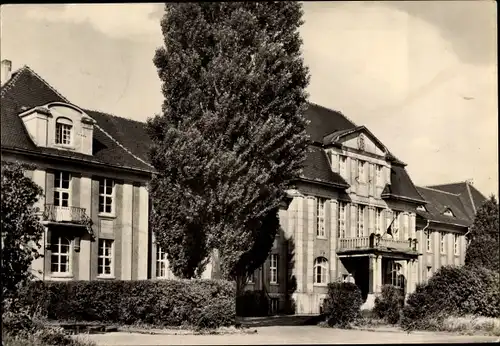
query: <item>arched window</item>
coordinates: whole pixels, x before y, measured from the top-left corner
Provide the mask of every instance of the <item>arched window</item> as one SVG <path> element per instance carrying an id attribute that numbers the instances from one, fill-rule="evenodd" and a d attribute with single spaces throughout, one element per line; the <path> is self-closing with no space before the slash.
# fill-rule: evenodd
<path id="1" fill-rule="evenodd" d="M 314 264 L 314 283 L 317 284 L 326 284 L 328 279 L 327 280 L 328 268 L 328 260 L 323 257 L 319 257 L 315 259 Z"/>
<path id="2" fill-rule="evenodd" d="M 71 145 L 72 141 L 72 129 L 73 127 L 72 122 L 70 119 L 63 117 L 59 117 L 56 121 L 56 144 L 69 145 Z"/>
<path id="3" fill-rule="evenodd" d="M 393 263 L 391 273 L 391 284 L 394 286 L 404 290 L 405 286 L 405 280 L 404 276 L 402 272 L 402 265 L 398 263 L 394 262 Z"/>
<path id="4" fill-rule="evenodd" d="M 64 237 L 56 236 L 52 238 L 51 249 L 51 273 L 70 273 L 71 271 L 70 265 L 71 253 L 71 241 Z"/>

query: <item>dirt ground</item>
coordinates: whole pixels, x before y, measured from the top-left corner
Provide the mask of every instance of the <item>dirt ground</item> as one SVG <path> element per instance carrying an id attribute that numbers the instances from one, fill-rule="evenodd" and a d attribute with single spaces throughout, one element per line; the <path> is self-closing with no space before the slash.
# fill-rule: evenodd
<path id="1" fill-rule="evenodd" d="M 500 337 L 454 335 L 456 334 L 429 332 L 413 332 L 409 334 L 401 331 L 393 330 L 374 331 L 360 330 L 346 330 L 323 328 L 316 326 L 274 326 L 270 327 L 256 327 L 257 333 L 249 334 L 244 333 L 220 335 L 154 335 L 118 332 L 105 334 L 95 334 L 79 336 L 93 341 L 100 345 L 180 345 L 184 344 L 201 345 L 252 344 L 254 345 L 267 344 L 354 344 L 358 343 L 377 344 L 433 343 L 467 343 L 500 341 Z"/>

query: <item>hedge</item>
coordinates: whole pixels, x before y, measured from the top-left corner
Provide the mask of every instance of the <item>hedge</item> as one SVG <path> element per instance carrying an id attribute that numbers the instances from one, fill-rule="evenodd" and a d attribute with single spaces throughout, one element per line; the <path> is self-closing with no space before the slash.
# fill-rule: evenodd
<path id="1" fill-rule="evenodd" d="M 269 301 L 267 296 L 264 291 L 244 291 L 241 295 L 237 297 L 236 302 L 236 312 L 237 316 L 248 317 L 254 317 L 267 316 L 269 311 Z"/>
<path id="2" fill-rule="evenodd" d="M 362 295 L 360 289 L 355 284 L 351 283 L 336 282 L 328 284 L 328 293 L 323 305 L 323 312 L 326 317 L 329 327 L 338 326 L 344 328 L 349 327 L 351 323 L 357 320 L 361 315 L 360 309 L 363 303 Z"/>
<path id="3" fill-rule="evenodd" d="M 24 305 L 30 306 L 31 312 L 36 312 L 51 320 L 90 321 L 123 324 L 147 324 L 161 327 L 186 325 L 201 328 L 215 328 L 234 324 L 236 315 L 235 302 L 235 287 L 233 283 L 219 280 L 165 280 L 159 281 L 145 280 L 143 281 L 86 281 L 52 282 L 35 281 L 30 283 L 22 292 L 20 298 Z"/>
<path id="4" fill-rule="evenodd" d="M 400 289 L 392 285 L 384 285 L 381 292 L 380 296 L 376 297 L 374 306 L 373 311 L 376 315 L 378 317 L 385 320 L 390 324 L 397 324 L 400 320 L 404 303 L 404 295 Z"/>
<path id="5" fill-rule="evenodd" d="M 418 285 L 415 291 L 409 296 L 403 311 L 402 326 L 406 329 L 427 329 L 429 319 L 438 320 L 450 316 L 476 315 L 490 317 L 500 317 L 500 275 L 484 268 L 478 268 L 445 266 L 439 269 L 430 279 L 428 283 Z"/>

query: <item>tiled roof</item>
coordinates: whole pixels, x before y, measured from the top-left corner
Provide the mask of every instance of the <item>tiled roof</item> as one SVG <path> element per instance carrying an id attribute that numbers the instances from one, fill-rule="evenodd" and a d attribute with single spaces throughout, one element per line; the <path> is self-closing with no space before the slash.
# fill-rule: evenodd
<path id="1" fill-rule="evenodd" d="M 305 114 L 305 116 L 310 122 L 306 130 L 309 135 L 311 140 L 314 142 L 323 143 L 323 137 L 331 133 L 338 131 L 350 129 L 356 127 L 356 125 L 348 119 L 341 113 L 312 103 L 310 103 L 308 109 Z"/>
<path id="2" fill-rule="evenodd" d="M 418 190 L 428 203 L 425 207 L 427 211 L 417 211 L 417 215 L 427 220 L 451 224 L 455 224 L 463 226 L 469 226 L 473 223 L 474 214 L 470 214 L 462 202 L 462 200 L 458 194 L 451 193 L 427 187 L 417 187 Z M 454 217 L 444 215 L 444 212 L 449 209 L 454 215 Z"/>
<path id="3" fill-rule="evenodd" d="M 382 193 L 382 198 L 398 198 L 409 199 L 415 201 L 420 201 L 425 204 L 425 199 L 422 197 L 410 178 L 408 174 L 403 166 L 394 163 L 391 167 L 390 177 L 391 183 L 387 185 Z"/>
<path id="4" fill-rule="evenodd" d="M 151 171 L 151 167 L 143 161 L 147 155 L 144 146 L 149 145 L 144 141 L 149 139 L 144 130 L 144 124 L 138 127 L 137 122 L 122 118 L 118 122 L 114 116 L 98 112 L 89 111 L 89 115 L 97 122 L 94 128 L 93 149 L 93 155 L 89 155 L 50 148 L 37 147 L 33 142 L 18 114 L 28 109 L 52 102 L 71 103 L 54 89 L 33 71 L 27 65 L 16 72 L 8 82 L 1 89 L 1 147 L 25 150 L 46 155 L 73 158 L 86 161 L 126 168 Z M 131 144 L 138 138 L 142 144 L 136 145 Z M 109 126 L 109 123 L 114 123 L 116 127 Z M 126 136 L 123 132 L 124 128 L 127 132 Z"/>
<path id="5" fill-rule="evenodd" d="M 434 189 L 448 192 L 453 193 L 459 195 L 462 202 L 468 214 L 474 216 L 478 208 L 487 200 L 485 196 L 480 193 L 473 185 L 467 182 L 460 182 L 454 183 L 430 186 L 429 187 Z"/>
<path id="6" fill-rule="evenodd" d="M 303 171 L 303 178 L 313 181 L 330 184 L 336 185 L 337 187 L 341 187 L 348 188 L 349 186 L 345 180 L 337 173 L 336 173 L 331 170 L 329 162 L 325 152 L 321 147 L 310 145 L 308 148 L 308 153 Z"/>

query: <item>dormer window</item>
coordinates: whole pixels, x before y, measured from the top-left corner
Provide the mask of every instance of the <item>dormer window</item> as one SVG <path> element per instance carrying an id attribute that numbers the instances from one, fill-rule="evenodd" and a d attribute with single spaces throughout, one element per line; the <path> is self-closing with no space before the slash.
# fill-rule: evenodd
<path id="1" fill-rule="evenodd" d="M 425 207 L 426 206 L 420 205 L 417 207 L 417 211 L 427 212 L 427 211 Z"/>
<path id="2" fill-rule="evenodd" d="M 454 217 L 454 215 L 452 211 L 451 212 L 451 208 L 450 210 L 449 208 L 445 210 L 443 214 L 450 217 Z"/>
<path id="3" fill-rule="evenodd" d="M 67 118 L 59 117 L 56 121 L 56 144 L 65 145 L 71 145 L 73 124 L 71 120 Z"/>

